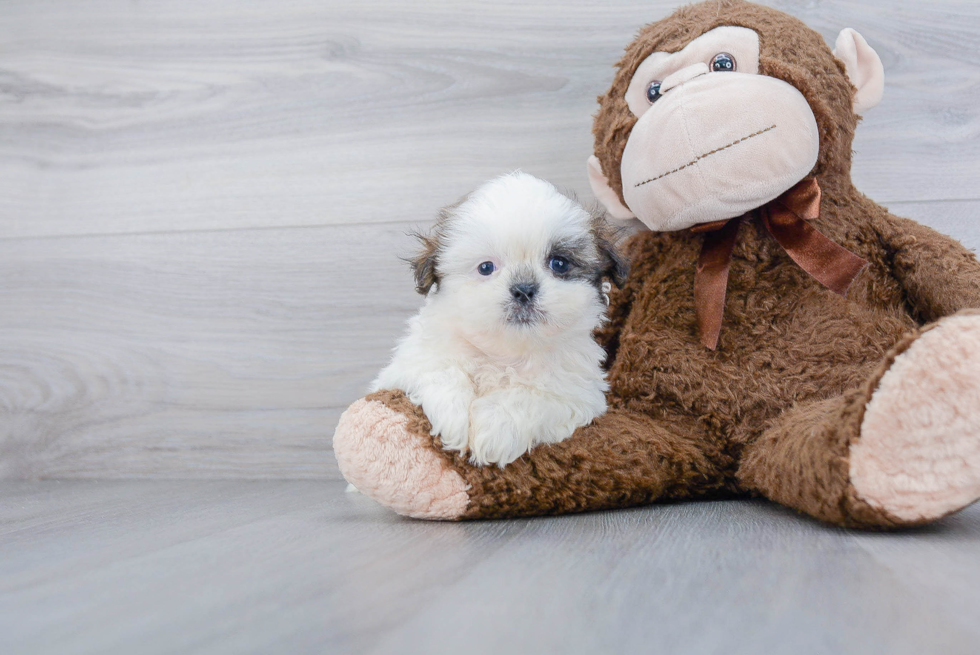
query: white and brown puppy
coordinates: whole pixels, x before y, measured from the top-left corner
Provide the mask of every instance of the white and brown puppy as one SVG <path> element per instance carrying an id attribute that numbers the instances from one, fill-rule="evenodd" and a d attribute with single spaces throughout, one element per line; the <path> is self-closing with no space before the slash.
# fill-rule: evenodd
<path id="1" fill-rule="evenodd" d="M 548 183 L 519 171 L 488 182 L 454 206 L 444 209 L 431 235 L 421 237 L 425 248 L 413 262 L 418 292 L 427 295 L 421 311 L 409 321 L 409 331 L 396 348 L 392 360 L 373 383 L 372 390 L 399 389 L 423 409 L 446 450 L 468 451 L 472 463 L 506 465 L 537 444 L 559 442 L 606 411 L 605 393 L 608 387 L 602 365 L 605 351 L 592 339 L 592 332 L 604 319 L 604 277 L 621 285 L 627 266 L 613 248 L 611 234 L 600 214 L 590 212 Z"/>

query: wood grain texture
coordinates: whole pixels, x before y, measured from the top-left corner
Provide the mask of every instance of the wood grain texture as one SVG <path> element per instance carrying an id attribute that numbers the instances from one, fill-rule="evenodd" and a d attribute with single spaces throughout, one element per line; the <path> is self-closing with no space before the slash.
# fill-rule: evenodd
<path id="1" fill-rule="evenodd" d="M 0 417 L 0 477 L 89 477 L 176 476 L 317 477 L 337 475 L 329 441 L 341 410 L 362 394 L 385 361 L 407 318 L 420 303 L 407 268 L 395 253 L 408 253 L 412 243 L 404 225 L 373 225 L 366 231 L 355 226 L 301 229 L 135 235 L 108 237 L 0 241 L 0 279 L 17 281 L 0 292 Z"/>
<path id="2" fill-rule="evenodd" d="M 402 519 L 356 494 L 343 494 L 343 483 L 304 481 L 80 481 L 0 482 L 0 650 L 7 655 L 34 653 L 532 653 L 814 653 L 965 654 L 980 651 L 978 560 L 980 556 L 980 505 L 927 529 L 891 534 L 864 534 L 823 526 L 762 501 L 690 503 L 558 518 L 458 524 L 425 523 Z"/>
<path id="3" fill-rule="evenodd" d="M 63 2 L 7 2 L 0 9 L 0 212 L 0 237 L 111 233 L 421 220 L 489 176 L 518 167 L 589 195 L 583 165 L 591 149 L 591 114 L 611 79 L 611 67 L 637 28 L 665 15 L 678 4 L 672 0 L 608 3 L 560 0 L 524 2 L 325 2 L 290 0 L 277 3 L 97 0 L 81 6 Z M 842 26 L 858 28 L 878 50 L 888 71 L 885 98 L 859 129 L 855 178 L 862 190 L 881 201 L 979 199 L 980 157 L 980 4 L 967 2 L 833 2 L 782 1 L 770 3 L 807 21 L 832 43 Z"/>
<path id="4" fill-rule="evenodd" d="M 419 302 L 400 260 L 413 246 L 405 232 L 489 176 L 520 167 L 590 197 L 584 171 L 596 98 L 611 81 L 611 66 L 638 27 L 671 11 L 674 1 L 600 3 L 545 0 L 526 2 L 249 2 L 230 0 L 155 2 L 96 1 L 80 4 L 52 1 L 0 4 L 0 477 L 337 477 L 328 443 L 340 411 L 363 392 Z M 832 2 L 775 1 L 832 40 L 843 25 L 860 29 L 883 56 L 888 78 L 885 98 L 858 129 L 854 177 L 861 190 L 892 208 L 980 247 L 980 30 L 980 4 L 961 2 Z"/>

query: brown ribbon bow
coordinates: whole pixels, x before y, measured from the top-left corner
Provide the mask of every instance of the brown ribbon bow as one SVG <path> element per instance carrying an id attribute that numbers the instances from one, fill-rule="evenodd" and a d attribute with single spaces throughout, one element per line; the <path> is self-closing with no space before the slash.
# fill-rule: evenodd
<path id="1" fill-rule="evenodd" d="M 798 265 L 820 283 L 841 296 L 845 295 L 852 282 L 868 262 L 831 240 L 807 222 L 818 217 L 821 194 L 816 178 L 806 178 L 774 200 L 757 210 L 768 231 Z M 697 320 L 701 342 L 712 351 L 716 348 L 720 334 L 729 272 L 734 245 L 742 217 L 695 226 L 693 232 L 706 232 L 696 272 L 694 291 Z"/>

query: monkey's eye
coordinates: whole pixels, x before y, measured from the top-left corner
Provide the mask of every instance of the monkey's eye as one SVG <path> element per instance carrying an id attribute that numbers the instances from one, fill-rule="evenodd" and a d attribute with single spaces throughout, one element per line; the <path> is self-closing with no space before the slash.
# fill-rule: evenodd
<path id="1" fill-rule="evenodd" d="M 711 70 L 715 72 L 731 72 L 736 70 L 736 62 L 733 56 L 727 53 L 719 53 L 712 59 L 711 66 Z"/>
<path id="2" fill-rule="evenodd" d="M 660 88 L 662 83 L 658 81 L 654 81 L 649 84 L 646 93 L 648 101 L 652 104 L 661 97 Z"/>
<path id="3" fill-rule="evenodd" d="M 480 275 L 487 276 L 491 275 L 495 270 L 495 265 L 490 261 L 485 261 L 478 265 L 477 269 Z"/>
<path id="4" fill-rule="evenodd" d="M 549 262 L 549 268 L 556 274 L 561 275 L 567 273 L 569 268 L 569 263 L 567 259 L 559 256 L 553 256 Z"/>

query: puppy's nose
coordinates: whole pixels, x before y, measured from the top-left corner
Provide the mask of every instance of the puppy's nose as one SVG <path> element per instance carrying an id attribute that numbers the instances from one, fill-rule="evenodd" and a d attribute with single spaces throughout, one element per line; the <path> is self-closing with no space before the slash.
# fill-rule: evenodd
<path id="1" fill-rule="evenodd" d="M 529 304 L 534 298 L 539 289 L 537 283 L 523 283 L 514 284 L 511 288 L 513 299 L 522 304 Z"/>

